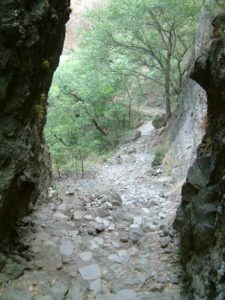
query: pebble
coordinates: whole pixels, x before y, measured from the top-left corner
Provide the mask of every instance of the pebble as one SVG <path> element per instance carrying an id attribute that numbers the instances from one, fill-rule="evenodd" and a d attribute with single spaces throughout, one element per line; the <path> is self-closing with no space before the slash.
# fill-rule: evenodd
<path id="1" fill-rule="evenodd" d="M 90 235 L 96 236 L 97 234 L 96 228 L 92 227 L 88 227 L 87 229 L 87 233 Z"/>
<path id="2" fill-rule="evenodd" d="M 114 231 L 115 229 L 115 224 L 111 223 L 108 228 L 108 231 Z"/>
<path id="3" fill-rule="evenodd" d="M 105 225 L 102 223 L 96 223 L 95 226 L 96 232 L 99 233 L 103 232 L 105 229 Z"/>
<path id="4" fill-rule="evenodd" d="M 69 196 L 75 195 L 74 194 L 74 190 L 68 190 L 64 193 Z"/>
<path id="5" fill-rule="evenodd" d="M 128 242 L 129 238 L 128 232 L 122 232 L 120 236 L 120 241 L 124 242 L 124 243 Z"/>
<path id="6" fill-rule="evenodd" d="M 79 269 L 79 271 L 81 275 L 84 280 L 95 280 L 101 277 L 101 272 L 99 266 L 96 264 L 92 264 L 87 266 L 86 266 Z"/>
<path id="7" fill-rule="evenodd" d="M 93 218 L 92 215 L 88 214 L 87 213 L 84 217 L 84 220 L 90 221 L 94 219 Z"/>
<path id="8" fill-rule="evenodd" d="M 160 245 L 162 248 L 166 248 L 169 244 L 171 240 L 170 239 L 169 237 L 166 237 L 160 240 Z"/>

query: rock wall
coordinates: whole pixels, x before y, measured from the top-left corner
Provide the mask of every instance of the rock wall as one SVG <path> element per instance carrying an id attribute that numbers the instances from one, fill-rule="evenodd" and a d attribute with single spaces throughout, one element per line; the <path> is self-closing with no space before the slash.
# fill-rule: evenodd
<path id="1" fill-rule="evenodd" d="M 191 79 L 187 79 L 184 83 L 180 101 L 180 106 L 174 114 L 171 119 L 166 130 L 164 137 L 169 145 L 169 149 L 164 159 L 163 164 L 164 170 L 174 177 L 181 185 L 185 180 L 188 169 L 193 162 L 196 156 L 196 152 L 197 148 L 200 143 L 205 132 L 205 118 L 207 110 L 206 101 L 206 93 L 200 86 Z M 200 16 L 200 23 L 195 45 L 193 49 L 193 52 L 190 58 L 190 67 L 198 56 L 201 51 L 209 41 L 210 31 L 211 27 L 209 19 L 209 13 L 202 9 Z"/>
<path id="2" fill-rule="evenodd" d="M 8 229 L 12 228 L 16 219 L 28 211 L 39 195 L 45 191 L 50 173 L 49 159 L 43 134 L 43 129 L 46 119 L 47 96 L 54 71 L 58 64 L 63 45 L 65 33 L 65 24 L 68 19 L 70 11 L 69 0 L 0 0 L 0 7 L 0 234 L 3 238 L 10 235 Z"/>
<path id="3" fill-rule="evenodd" d="M 187 299 L 224 299 L 225 295 L 225 182 L 225 92 L 225 14 L 222 14 L 213 21 L 214 27 L 214 36 L 196 60 L 191 77 L 206 91 L 208 107 L 208 115 L 206 123 L 206 133 L 198 149 L 197 158 L 188 173 L 186 182 L 183 187 L 182 192 L 182 202 L 178 210 L 174 225 L 181 235 L 181 258 L 185 273 L 184 281 L 186 290 Z"/>

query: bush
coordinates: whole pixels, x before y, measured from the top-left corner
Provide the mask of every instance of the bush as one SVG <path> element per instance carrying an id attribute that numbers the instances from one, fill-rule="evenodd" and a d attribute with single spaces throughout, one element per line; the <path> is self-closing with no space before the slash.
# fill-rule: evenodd
<path id="1" fill-rule="evenodd" d="M 154 155 L 154 157 L 151 164 L 153 166 L 151 167 L 159 166 L 161 165 L 167 151 L 166 147 L 159 146 L 158 149 L 157 147 Z"/>

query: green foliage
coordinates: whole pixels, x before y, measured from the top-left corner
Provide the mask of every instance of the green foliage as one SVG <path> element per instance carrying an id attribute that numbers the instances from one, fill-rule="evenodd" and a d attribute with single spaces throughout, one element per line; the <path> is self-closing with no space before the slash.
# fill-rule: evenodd
<path id="1" fill-rule="evenodd" d="M 164 146 L 158 146 L 155 151 L 154 156 L 154 157 L 151 164 L 153 166 L 151 167 L 159 166 L 161 165 L 167 151 L 167 148 Z"/>
<path id="2" fill-rule="evenodd" d="M 180 93 L 183 77 L 186 71 L 186 55 L 192 43 L 199 10 L 199 1 L 161 0 L 107 0 L 105 5 L 89 12 L 86 17 L 90 26 L 80 31 L 82 43 L 70 56 L 68 60 L 62 63 L 55 74 L 48 101 L 49 107 L 46 135 L 56 168 L 66 168 L 84 171 L 84 165 L 91 157 L 104 155 L 115 148 L 123 136 L 140 122 L 142 116 L 139 109 L 142 102 L 146 100 L 146 86 L 154 85 L 160 95 L 159 98 L 166 97 L 167 103 L 170 107 L 171 97 Z M 50 64 L 47 60 L 43 60 L 42 67 L 47 70 Z M 46 99 L 43 93 L 40 97 L 41 102 Z M 147 97 L 152 94 L 150 87 Z"/>

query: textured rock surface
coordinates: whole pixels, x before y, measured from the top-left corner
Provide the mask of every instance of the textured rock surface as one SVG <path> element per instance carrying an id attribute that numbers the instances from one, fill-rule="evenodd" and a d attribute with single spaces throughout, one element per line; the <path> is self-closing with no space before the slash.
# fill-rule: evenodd
<path id="1" fill-rule="evenodd" d="M 208 108 L 208 115 L 206 127 L 206 133 L 201 144 L 198 149 L 198 155 L 193 165 L 188 172 L 187 180 L 182 191 L 182 202 L 177 214 L 175 222 L 175 227 L 181 234 L 181 249 L 182 261 L 186 274 L 185 282 L 189 299 L 224 299 L 225 291 L 225 253 L 224 246 L 225 242 L 224 231 L 225 231 L 224 204 L 225 186 L 224 181 L 225 161 L 224 157 L 225 149 L 225 64 L 225 38 L 224 34 L 225 18 L 216 18 L 216 30 L 221 31 L 221 37 L 212 39 L 206 48 L 197 59 L 192 74 L 192 78 L 200 84 L 205 90 L 207 94 Z"/>
<path id="2" fill-rule="evenodd" d="M 17 0 L 1 0 L 0 5 L 0 221 L 1 235 L 6 234 L 6 229 L 12 226 L 16 219 L 28 211 L 31 203 L 36 201 L 40 191 L 44 192 L 49 175 L 49 160 L 43 133 L 46 115 L 47 94 L 51 83 L 53 73 L 58 64 L 59 57 L 62 50 L 65 32 L 65 26 L 69 13 L 69 0 L 41 0 L 37 1 Z"/>
<path id="3" fill-rule="evenodd" d="M 165 157 L 163 164 L 165 170 L 182 183 L 185 179 L 189 167 L 193 162 L 196 157 L 196 152 L 197 148 L 200 143 L 205 132 L 205 117 L 207 112 L 206 103 L 206 95 L 204 90 L 196 83 L 188 78 L 184 84 L 181 96 L 181 104 L 177 111 L 173 116 L 166 132 L 167 139 L 172 142 L 168 152 Z M 209 41 L 211 28 L 209 14 L 203 10 L 200 19 L 199 31 L 194 49 L 190 59 L 190 64 L 192 64 Z"/>

